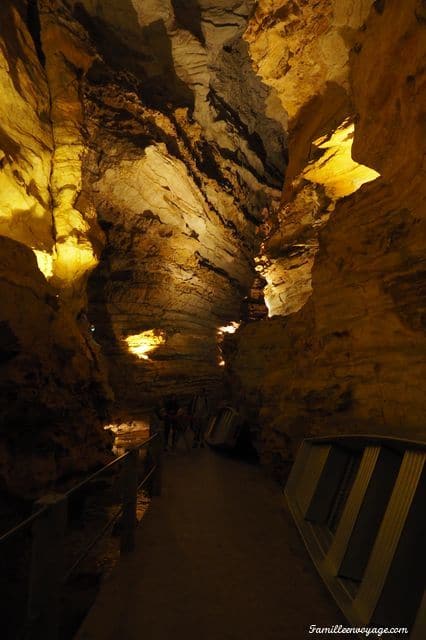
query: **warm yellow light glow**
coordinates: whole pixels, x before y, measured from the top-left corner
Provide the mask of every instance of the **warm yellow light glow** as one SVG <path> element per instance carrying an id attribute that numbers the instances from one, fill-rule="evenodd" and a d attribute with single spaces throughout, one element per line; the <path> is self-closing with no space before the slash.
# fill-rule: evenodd
<path id="1" fill-rule="evenodd" d="M 166 342 L 166 337 L 164 332 L 158 329 L 151 329 L 140 333 L 126 337 L 125 340 L 131 353 L 137 356 L 138 358 L 148 360 L 150 359 L 147 354 L 151 353 L 156 350 L 160 346 Z"/>
<path id="2" fill-rule="evenodd" d="M 365 183 L 376 179 L 380 174 L 367 166 L 356 163 L 352 158 L 351 152 L 354 132 L 354 123 L 345 120 L 330 136 L 324 136 L 313 142 L 314 148 L 326 150 L 319 159 L 310 163 L 302 173 L 302 177 L 312 182 L 324 185 L 327 195 L 333 199 L 337 199 L 354 193 Z"/>
<path id="3" fill-rule="evenodd" d="M 33 249 L 33 251 L 36 257 L 39 270 L 42 272 L 46 279 L 49 279 L 53 274 L 53 255 L 45 251 Z"/>
<path id="4" fill-rule="evenodd" d="M 272 317 L 271 303 L 267 295 L 267 293 L 264 289 L 264 299 L 265 305 L 267 309 L 268 314 L 268 318 Z"/>
<path id="5" fill-rule="evenodd" d="M 69 237 L 56 244 L 56 257 L 54 267 L 54 275 L 62 281 L 70 283 L 76 280 L 95 267 L 98 261 L 94 253 L 93 248 L 89 240 L 85 238 L 79 240 L 73 237 Z"/>
<path id="6" fill-rule="evenodd" d="M 241 322 L 232 321 L 229 325 L 222 326 L 217 329 L 218 340 L 219 358 L 218 362 L 219 366 L 224 367 L 226 364 L 225 360 L 224 360 L 222 351 L 224 339 L 224 334 L 234 334 L 240 326 Z"/>
<path id="7" fill-rule="evenodd" d="M 223 326 L 218 328 L 218 333 L 221 334 L 227 333 L 230 334 L 234 334 L 239 327 L 241 323 L 234 321 L 232 321 L 230 325 Z"/>
<path id="8" fill-rule="evenodd" d="M 104 430 L 109 430 L 116 434 L 122 434 L 131 433 L 135 431 L 149 430 L 149 420 L 133 420 L 129 422 L 111 423 L 103 426 Z"/>

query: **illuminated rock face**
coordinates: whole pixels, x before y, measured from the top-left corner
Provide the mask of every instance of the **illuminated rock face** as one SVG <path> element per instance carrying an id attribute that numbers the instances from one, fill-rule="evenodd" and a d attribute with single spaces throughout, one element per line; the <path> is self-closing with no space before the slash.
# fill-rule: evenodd
<path id="1" fill-rule="evenodd" d="M 55 482 L 58 477 L 85 471 L 96 463 L 107 460 L 109 441 L 102 428 L 102 419 L 106 401 L 104 375 L 99 364 L 99 354 L 85 333 L 84 318 L 77 322 L 67 308 L 62 308 L 58 294 L 37 268 L 34 253 L 21 243 L 0 236 L 0 296 L 1 300 L 0 323 L 0 399 L 0 464 L 2 485 L 15 493 L 28 495 Z"/>
<path id="2" fill-rule="evenodd" d="M 75 304 L 74 299 L 83 296 L 86 276 L 97 264 L 96 248 L 99 248 L 102 237 L 96 221 L 96 212 L 90 200 L 78 199 L 82 191 L 83 176 L 82 167 L 87 144 L 84 133 L 84 106 L 81 96 L 82 82 L 81 78 L 92 64 L 95 54 L 82 29 L 68 20 L 68 14 L 56 0 L 40 0 L 41 43 L 45 58 L 45 67 L 51 99 L 50 117 L 54 144 L 50 185 L 53 203 L 52 215 L 55 232 L 55 251 L 52 283 L 62 290 L 67 297 L 70 304 Z"/>
<path id="3" fill-rule="evenodd" d="M 95 335 L 113 363 L 110 369 L 111 383 L 122 406 L 139 409 L 172 389 L 186 397 L 200 386 L 218 386 L 222 379 L 219 327 L 241 319 L 241 305 L 255 278 L 253 256 L 259 245 L 257 226 L 264 208 L 280 197 L 286 159 L 282 108 L 277 99 L 275 113 L 268 108 L 269 89 L 252 70 L 247 45 L 242 39 L 252 2 L 168 2 L 99 3 L 75 3 L 74 15 L 94 40 L 102 59 L 92 66 L 85 79 L 85 109 L 91 149 L 85 160 L 86 192 L 93 198 L 100 223 L 107 234 L 106 247 L 99 266 L 89 281 L 90 315 Z M 127 339 L 154 330 L 164 332 L 165 340 L 146 360 L 129 350 Z M 114 51 L 101 43 L 114 42 Z"/>
<path id="4" fill-rule="evenodd" d="M 1 276 L 6 284 L 12 248 L 26 269 L 17 266 L 16 288 L 26 281 L 22 301 L 5 285 L 5 294 L 18 305 L 15 314 L 9 303 L 1 308 L 7 364 L 1 378 L 6 400 L 2 409 L 4 483 L 18 491 L 27 481 L 8 464 L 11 446 L 20 446 L 23 424 L 31 433 L 31 447 L 22 447 L 23 467 L 32 470 L 35 485 L 42 486 L 73 467 L 77 470 L 102 459 L 104 442 L 100 428 L 109 391 L 100 352 L 102 347 L 110 362 L 110 380 L 116 394 L 116 411 L 140 410 L 172 388 L 186 397 L 198 387 L 222 383 L 220 328 L 241 320 L 241 306 L 255 279 L 253 257 L 258 249 L 257 225 L 265 209 L 280 197 L 286 162 L 284 112 L 278 99 L 254 71 L 243 35 L 253 1 L 118 0 L 109 2 L 61 0 L 6 0 L 1 7 L 0 77 L 2 94 L 0 105 L 0 234 L 20 244 L 1 247 L 7 259 Z M 31 382 L 20 400 L 10 389 L 26 388 L 26 375 Z M 31 309 L 32 295 L 39 301 Z"/>
<path id="5" fill-rule="evenodd" d="M 133 160 L 122 157 L 119 162 L 107 166 L 93 186 L 96 193 L 98 210 L 103 212 L 103 220 L 110 225 L 107 232 L 110 250 L 92 279 L 91 310 L 95 331 L 118 364 L 115 388 L 123 387 L 123 370 L 134 378 L 121 393 L 132 396 L 139 402 L 153 393 L 160 395 L 174 384 L 180 393 L 189 393 L 193 384 L 212 383 L 219 377 L 218 365 L 219 355 L 216 332 L 217 326 L 229 320 L 239 319 L 242 294 L 249 288 L 253 277 L 249 248 L 244 246 L 243 228 L 252 236 L 252 225 L 245 222 L 231 198 L 214 191 L 214 185 L 208 184 L 212 198 L 221 197 L 228 203 L 228 223 L 233 213 L 241 234 L 227 226 L 219 211 L 211 206 L 198 187 L 185 162 L 168 152 L 165 144 L 152 144 Z M 122 339 L 152 328 L 163 330 L 167 336 L 163 345 L 157 349 L 148 363 L 140 362 L 133 355 L 130 359 Z M 108 327 L 113 334 L 108 341 Z"/>
<path id="6" fill-rule="evenodd" d="M 81 189 L 82 177 L 81 165 L 85 147 L 82 131 L 84 123 L 82 103 L 80 99 L 78 75 L 85 71 L 94 57 L 87 43 L 61 22 L 61 13 L 52 14 L 51 10 L 60 5 L 49 0 L 43 0 L 38 3 L 17 3 L 7 0 L 2 6 L 2 31 L 4 47 L 2 51 L 0 68 L 2 93 L 0 108 L 1 119 L 0 230 L 2 235 L 13 238 L 32 248 L 36 255 L 40 270 L 71 298 L 75 295 L 80 280 L 97 262 L 92 237 L 100 236 L 96 223 L 96 214 L 89 206 L 81 211 L 74 206 Z"/>
<path id="7" fill-rule="evenodd" d="M 306 166 L 296 179 L 292 181 L 282 207 L 278 212 L 273 230 L 262 245 L 262 252 L 258 269 L 267 282 L 265 289 L 265 299 L 269 312 L 269 316 L 284 315 L 297 311 L 304 305 L 311 294 L 311 273 L 318 247 L 318 232 L 329 219 L 339 199 L 354 193 L 364 184 L 378 178 L 380 174 L 369 167 L 355 162 L 352 158 L 352 147 L 354 131 L 354 124 L 348 119 L 328 134 L 312 142 L 311 155 L 317 157 L 309 160 Z"/>
<path id="8" fill-rule="evenodd" d="M 259 443 L 265 462 L 288 457 L 304 435 L 337 432 L 361 432 L 423 437 L 425 360 L 424 305 L 425 196 L 423 159 L 425 86 L 421 62 L 425 52 L 424 5 L 413 0 L 402 4 L 392 0 L 380 3 L 345 2 L 325 3 L 322 15 L 316 2 L 315 15 L 309 13 L 309 3 L 261 2 L 247 35 L 261 75 L 276 88 L 289 114 L 289 166 L 281 209 L 268 220 L 260 264 L 269 283 L 265 297 L 273 309 L 274 318 L 250 325 L 240 331 L 239 350 L 231 369 L 239 375 L 245 401 L 261 403 L 259 419 L 263 428 Z M 338 141 L 347 121 L 355 123 L 351 157 L 361 168 L 347 166 L 343 175 L 332 167 L 345 143 L 341 138 L 335 154 L 329 154 L 321 140 Z M 286 69 L 272 78 L 274 64 L 264 42 L 270 43 L 271 57 L 284 54 L 277 44 L 290 33 Z M 333 33 L 337 8 L 356 19 L 355 28 Z M 312 78 L 300 93 L 296 78 L 301 68 L 307 68 L 303 78 Z M 335 53 L 325 43 L 342 39 L 343 34 L 347 52 L 336 46 Z M 315 58 L 304 53 L 314 47 L 331 56 L 327 63 L 319 53 Z M 276 8 L 273 17 L 261 13 Z"/>
<path id="9" fill-rule="evenodd" d="M 423 159 L 424 122 L 421 65 L 425 17 L 421 0 L 319 0 L 315 3 L 291 0 L 3 0 L 0 9 L 0 207 L 1 273 L 0 362 L 2 483 L 21 493 L 31 484 L 43 487 L 72 470 L 79 470 L 103 460 L 105 441 L 101 427 L 109 391 L 101 351 L 107 356 L 116 412 L 139 412 L 171 389 L 186 397 L 200 386 L 216 387 L 232 377 L 252 420 L 259 415 L 264 460 L 285 456 L 303 434 L 355 430 L 418 434 L 422 426 L 420 384 L 424 378 L 420 264 L 424 254 Z M 239 325 L 231 336 L 224 328 Z"/>
<path id="10" fill-rule="evenodd" d="M 50 184 L 51 162 L 53 147 L 53 139 L 51 127 L 48 85 L 40 63 L 30 34 L 20 13 L 13 3 L 4 2 L 0 9 L 2 44 L 0 51 L 0 84 L 2 88 L 0 106 L 0 233 L 41 252 L 51 253 L 53 247 Z"/>
<path id="11" fill-rule="evenodd" d="M 103 431 L 102 422 L 109 390 L 98 347 L 91 338 L 85 312 L 84 272 L 95 263 L 93 241 L 89 236 L 90 225 L 81 223 L 83 215 L 72 209 L 80 189 L 81 171 L 78 158 L 81 154 L 81 145 L 75 135 L 77 118 L 75 104 L 63 95 L 63 88 L 73 80 L 58 68 L 47 73 L 49 48 L 41 44 L 43 16 L 36 11 L 34 3 L 5 1 L 1 4 L 0 17 L 0 300 L 0 482 L 14 492 L 24 494 L 53 484 L 56 478 L 86 469 L 106 459 L 109 440 Z M 78 259 L 71 246 L 84 246 L 89 262 Z"/>
<path id="12" fill-rule="evenodd" d="M 351 98 L 350 74 L 351 68 L 350 60 L 360 45 L 359 39 L 372 5 L 372 0 L 341 0 L 310 3 L 266 0 L 259 2 L 244 37 L 248 43 L 251 57 L 258 74 L 276 93 L 285 111 L 289 137 L 290 157 L 281 207 L 270 215 L 270 230 L 263 243 L 258 269 L 267 282 L 265 297 L 270 316 L 287 314 L 298 311 L 306 302 L 311 294 L 311 273 L 318 247 L 318 231 L 328 220 L 338 200 L 353 193 L 365 183 L 378 177 L 378 173 L 370 167 L 354 161 L 351 154 L 356 114 Z"/>

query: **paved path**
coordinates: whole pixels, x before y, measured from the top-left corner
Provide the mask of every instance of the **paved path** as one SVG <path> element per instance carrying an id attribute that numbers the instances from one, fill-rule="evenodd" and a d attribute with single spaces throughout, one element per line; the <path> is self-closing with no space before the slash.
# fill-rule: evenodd
<path id="1" fill-rule="evenodd" d="M 166 456 L 162 497 L 154 500 L 138 531 L 136 552 L 124 558 L 103 586 L 97 600 L 77 636 L 78 640 L 296 640 L 315 637 L 308 633 L 308 624 L 330 625 L 342 622 L 341 616 L 314 570 L 285 507 L 281 493 L 257 466 L 231 459 L 206 449 Z"/>

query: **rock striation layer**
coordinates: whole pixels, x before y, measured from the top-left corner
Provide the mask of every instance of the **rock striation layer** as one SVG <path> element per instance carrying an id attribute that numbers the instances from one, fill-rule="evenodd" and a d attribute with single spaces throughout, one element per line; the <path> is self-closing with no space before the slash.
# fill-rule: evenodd
<path id="1" fill-rule="evenodd" d="M 82 146 L 74 134 L 78 127 L 72 81 L 61 66 L 57 67 L 55 77 L 53 60 L 48 58 L 48 45 L 42 45 L 42 5 L 32 2 L 13 2 L 6 0 L 0 8 L 0 78 L 1 88 L 0 113 L 0 462 L 0 486 L 23 496 L 53 485 L 57 478 L 80 472 L 107 459 L 110 442 L 102 429 L 107 399 L 111 394 L 106 381 L 106 372 L 99 349 L 92 339 L 86 314 L 85 273 L 97 262 L 90 233 L 95 237 L 101 235 L 96 223 L 88 224 L 73 205 L 80 191 Z M 63 88 L 69 83 L 74 103 L 61 91 L 60 82 Z"/>
<path id="2" fill-rule="evenodd" d="M 286 163 L 286 146 L 282 106 L 270 87 L 253 71 L 247 42 L 242 38 L 254 1 L 117 0 L 107 3 L 90 0 L 5 0 L 1 6 L 0 53 L 0 230 L 4 303 L 1 310 L 2 369 L 1 450 L 3 484 L 21 493 L 27 485 L 42 487 L 73 470 L 78 471 L 103 459 L 105 443 L 102 427 L 112 394 L 107 377 L 115 393 L 114 413 L 139 411 L 173 388 L 185 397 L 201 385 L 217 386 L 222 382 L 220 327 L 241 320 L 243 299 L 248 295 L 255 278 L 253 256 L 259 248 L 258 226 L 269 203 L 279 200 Z M 108 375 L 102 351 L 109 361 Z"/>
<path id="3" fill-rule="evenodd" d="M 422 426 L 424 363 L 424 101 L 425 9 L 422 0 L 317 0 L 108 0 L 3 0 L 0 10 L 0 290 L 1 483 L 21 494 L 31 484 L 41 489 L 70 473 L 100 462 L 105 456 L 104 421 L 140 411 L 172 389 L 185 397 L 201 386 L 230 388 L 252 423 L 259 422 L 258 445 L 265 461 L 286 459 L 305 433 L 360 431 L 420 435 Z M 106 410 L 114 391 L 116 400 L 110 417 Z"/>
<path id="4" fill-rule="evenodd" d="M 74 3 L 73 18 L 84 26 L 98 57 L 84 78 L 84 102 L 90 150 L 85 159 L 85 193 L 93 199 L 99 221 L 106 234 L 106 249 L 90 283 L 90 316 L 96 335 L 111 360 L 111 381 L 122 406 L 138 408 L 173 389 L 186 396 L 200 386 L 216 386 L 222 382 L 218 328 L 241 318 L 241 303 L 255 280 L 253 257 L 260 243 L 256 232 L 264 208 L 279 199 L 286 161 L 285 134 L 277 113 L 283 113 L 280 104 L 272 114 L 266 106 L 270 90 L 253 71 L 243 36 L 252 2 L 166 2 L 153 0 L 149 2 L 109 3 L 107 8 L 91 2 Z M 152 350 L 142 343 L 151 331 L 163 338 Z M 114 52 L 101 44 L 109 40 L 115 43 Z"/>
<path id="5" fill-rule="evenodd" d="M 239 331 L 239 349 L 230 370 L 240 378 L 241 392 L 249 404 L 260 400 L 259 420 L 263 429 L 258 443 L 266 462 L 290 457 L 301 437 L 307 434 L 363 432 L 423 437 L 425 358 L 424 308 L 425 196 L 424 180 L 425 98 L 424 56 L 426 39 L 423 3 L 412 0 L 403 4 L 391 0 L 382 3 L 356 2 L 317 3 L 313 11 L 305 2 L 260 2 L 246 36 L 263 79 L 275 87 L 288 113 L 290 163 L 279 213 L 271 214 L 259 266 L 268 283 L 265 294 L 273 317 L 247 326 Z M 351 141 L 349 158 L 345 149 L 349 137 Z M 285 40 L 286 49 L 277 45 Z M 276 56 L 283 56 L 279 67 Z"/>

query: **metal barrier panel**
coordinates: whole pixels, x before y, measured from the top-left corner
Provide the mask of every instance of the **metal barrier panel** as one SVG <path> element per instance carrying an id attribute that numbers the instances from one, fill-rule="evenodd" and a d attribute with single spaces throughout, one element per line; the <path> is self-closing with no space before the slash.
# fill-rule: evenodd
<path id="1" fill-rule="evenodd" d="M 299 479 L 296 487 L 294 487 L 296 502 L 304 518 L 310 505 L 320 478 L 328 459 L 332 447 L 328 445 L 326 446 L 311 446 L 305 451 L 303 451 L 303 468 L 299 472 Z"/>
<path id="2" fill-rule="evenodd" d="M 396 549 L 405 525 L 407 516 L 412 502 L 423 470 L 425 459 L 425 454 L 415 451 L 405 453 L 399 474 L 376 539 L 361 586 L 354 604 L 354 608 L 362 621 L 367 624 L 371 620 L 392 563 Z"/>
<path id="3" fill-rule="evenodd" d="M 424 589 L 424 542 L 426 538 L 426 472 L 425 468 L 426 444 L 373 436 L 339 436 L 327 438 L 310 438 L 301 445 L 284 493 L 291 511 L 309 552 L 322 578 L 350 623 L 356 626 L 374 624 L 380 626 L 406 627 L 411 630 L 410 640 L 418 640 L 426 636 L 426 619 Z"/>
<path id="4" fill-rule="evenodd" d="M 359 469 L 349 495 L 338 527 L 330 549 L 326 559 L 329 564 L 329 571 L 337 574 L 341 565 L 356 523 L 362 505 L 364 501 L 366 492 L 376 465 L 380 450 L 378 446 L 366 447 L 363 454 Z"/>

